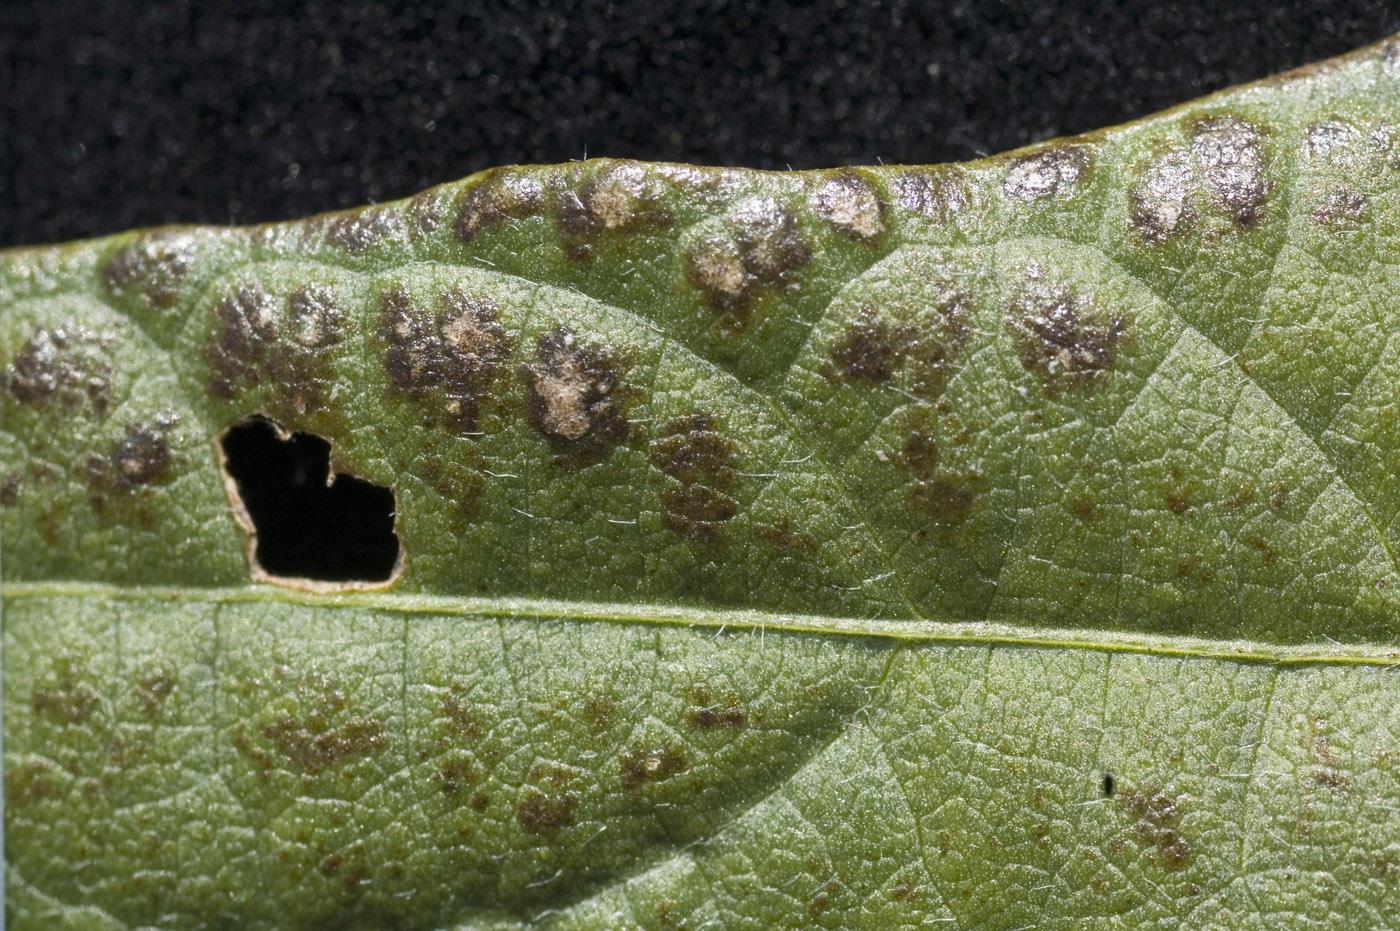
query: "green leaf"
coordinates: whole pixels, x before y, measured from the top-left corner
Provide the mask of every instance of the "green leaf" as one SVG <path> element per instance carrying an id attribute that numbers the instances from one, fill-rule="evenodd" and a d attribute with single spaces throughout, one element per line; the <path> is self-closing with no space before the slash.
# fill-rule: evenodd
<path id="1" fill-rule="evenodd" d="M 1121 127 L 960 166 L 774 173 L 609 161 L 494 170 L 393 205 L 251 229 L 172 228 L 0 255 L 6 891 L 9 927 L 915 927 L 1357 927 L 1393 924 L 1400 870 L 1400 281 L 1400 44 L 1390 43 Z M 393 490 L 401 560 L 390 581 L 310 585 L 264 564 L 219 454 L 224 431 L 254 414 L 330 441 L 334 470 Z"/>

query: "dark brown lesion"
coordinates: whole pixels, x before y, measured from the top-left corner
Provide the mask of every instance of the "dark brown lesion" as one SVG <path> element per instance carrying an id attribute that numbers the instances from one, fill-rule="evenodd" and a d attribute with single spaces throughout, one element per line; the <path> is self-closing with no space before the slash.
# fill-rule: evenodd
<path id="1" fill-rule="evenodd" d="M 394 236 L 400 228 L 400 220 L 393 208 L 374 206 L 332 216 L 320 222 L 324 227 L 327 241 L 353 255 L 358 255 Z"/>
<path id="2" fill-rule="evenodd" d="M 916 309 L 905 320 L 894 320 L 868 304 L 858 307 L 851 315 L 828 352 L 828 358 L 821 371 L 829 380 L 875 385 L 888 383 L 901 372 L 907 372 L 907 391 L 921 398 L 931 399 L 942 392 L 953 372 L 956 359 L 970 337 L 968 300 L 961 291 L 953 291 L 940 296 L 937 301 Z"/>
<path id="3" fill-rule="evenodd" d="M 870 307 L 861 307 L 847 324 L 843 333 L 831 350 L 829 356 L 840 378 L 847 381 L 874 383 L 887 383 L 903 363 L 908 348 L 917 337 L 917 329 L 910 323 L 893 323 L 881 317 Z"/>
<path id="4" fill-rule="evenodd" d="M 1196 175 L 1191 153 L 1183 149 L 1176 148 L 1162 152 L 1142 167 L 1129 191 L 1129 218 L 1131 227 L 1144 242 L 1154 245 L 1163 244 L 1189 227 L 1195 217 L 1190 197 L 1196 186 Z"/>
<path id="5" fill-rule="evenodd" d="M 986 481 L 976 472 L 949 468 L 944 461 L 942 444 L 931 413 L 924 408 L 908 411 L 899 421 L 903 430 L 902 443 L 895 460 L 909 478 L 904 497 L 906 511 L 930 521 L 936 527 L 947 532 L 965 523 L 972 515 Z"/>
<path id="6" fill-rule="evenodd" d="M 684 772 L 689 766 L 689 760 L 684 748 L 675 742 L 659 747 L 634 746 L 619 756 L 620 779 L 623 787 L 631 792 L 650 782 L 660 782 Z"/>
<path id="7" fill-rule="evenodd" d="M 144 716 L 149 720 L 157 718 L 166 701 L 173 693 L 177 684 L 176 676 L 169 668 L 162 666 L 136 680 L 133 686 L 133 695 Z"/>
<path id="8" fill-rule="evenodd" d="M 1194 120 L 1190 125 L 1193 152 L 1218 204 L 1229 213 L 1238 227 L 1245 229 L 1252 227 L 1258 222 L 1272 190 L 1267 172 L 1269 165 L 1262 132 L 1257 126 L 1237 116 L 1224 114 Z"/>
<path id="9" fill-rule="evenodd" d="M 193 262 L 192 250 L 188 241 L 180 237 L 155 235 L 141 237 L 117 249 L 102 267 L 101 275 L 104 285 L 115 294 L 135 293 L 139 295 L 152 307 L 162 310 L 172 308 L 178 299 Z"/>
<path id="10" fill-rule="evenodd" d="M 440 396 L 441 406 L 430 411 L 431 416 L 448 424 L 458 435 L 469 436 L 479 433 L 482 408 L 495 391 L 512 350 L 511 340 L 500 321 L 498 307 L 491 297 L 456 288 L 442 293 L 436 315 L 422 310 L 402 286 L 386 291 L 380 301 L 379 336 L 387 345 L 383 366 L 393 389 L 418 401 Z"/>
<path id="11" fill-rule="evenodd" d="M 265 723 L 259 729 L 259 733 L 283 759 L 301 773 L 313 776 L 338 767 L 350 761 L 380 753 L 388 747 L 389 739 L 378 719 L 371 715 L 359 715 L 354 712 L 344 691 L 329 676 L 314 674 L 305 678 L 297 692 L 297 710 Z M 235 747 L 252 760 L 264 779 L 275 766 L 275 758 L 266 750 L 254 744 L 240 727 L 234 742 Z"/>
<path id="12" fill-rule="evenodd" d="M 667 186 L 664 178 L 646 166 L 631 162 L 614 162 L 596 171 L 585 168 L 566 169 L 551 176 L 548 187 L 552 195 L 555 224 L 566 245 L 566 253 L 573 259 L 591 258 L 593 246 L 601 237 L 668 228 L 673 222 L 673 216 L 666 203 Z"/>
<path id="13" fill-rule="evenodd" d="M 66 414 L 85 408 L 98 419 L 105 416 L 112 400 L 112 372 L 107 357 L 109 350 L 108 341 L 87 329 L 70 324 L 56 327 L 36 329 L 0 374 L 0 380 L 7 394 L 19 404 L 40 409 L 54 408 Z"/>
<path id="14" fill-rule="evenodd" d="M 1336 229 L 1353 229 L 1365 224 L 1370 208 L 1369 195 L 1357 190 L 1346 188 L 1338 188 L 1325 193 L 1313 207 L 1310 213 L 1312 220 L 1320 226 Z"/>
<path id="15" fill-rule="evenodd" d="M 454 225 L 455 234 L 463 243 L 470 243 L 482 232 L 491 230 L 513 220 L 517 220 L 541 213 L 544 203 L 544 187 L 539 179 L 514 169 L 496 169 L 488 173 L 465 192 L 460 203 Z"/>
<path id="16" fill-rule="evenodd" d="M 87 482 L 95 493 L 111 491 L 129 492 L 142 487 L 165 484 L 173 479 L 176 458 L 172 448 L 171 435 L 181 419 L 176 414 L 164 412 L 147 421 L 128 424 L 122 436 L 114 442 L 105 454 L 90 454 L 83 461 Z"/>
<path id="17" fill-rule="evenodd" d="M 722 541 L 726 524 L 738 514 L 739 503 L 731 494 L 738 484 L 738 466 L 737 445 L 722 433 L 715 417 L 709 413 L 697 412 L 667 420 L 660 428 L 650 447 L 650 458 L 653 465 L 678 483 L 662 491 L 662 524 L 669 530 L 697 544 L 712 545 Z"/>
<path id="18" fill-rule="evenodd" d="M 1182 823 L 1186 800 L 1160 788 L 1146 786 L 1117 793 L 1116 798 L 1119 808 L 1131 818 L 1131 836 L 1140 846 L 1153 853 L 1161 865 L 1168 871 L 1180 870 L 1190 865 L 1195 856 L 1194 844 L 1183 830 Z"/>
<path id="19" fill-rule="evenodd" d="M 767 196 L 752 196 L 741 201 L 720 228 L 700 236 L 686 248 L 683 261 L 686 279 L 703 293 L 709 306 L 732 328 L 741 328 L 747 323 L 753 304 L 760 294 L 788 280 L 811 260 L 811 252 L 799 228 L 795 214 L 775 199 Z"/>
<path id="20" fill-rule="evenodd" d="M 1013 199 L 1028 202 L 1049 198 L 1062 198 L 1070 196 L 1093 165 L 1093 151 L 1089 146 L 1078 144 L 1064 144 L 1015 158 L 1011 163 L 1002 186 L 1003 193 Z"/>
<path id="21" fill-rule="evenodd" d="M 258 283 L 244 283 L 232 289 L 214 305 L 212 333 L 202 352 L 211 372 L 210 389 L 217 398 L 231 399 L 247 388 L 265 388 L 274 392 L 291 412 L 299 415 L 321 408 L 328 392 L 331 351 L 341 342 L 345 316 L 333 290 L 317 284 L 302 285 L 280 300 Z"/>
<path id="22" fill-rule="evenodd" d="M 894 203 L 900 208 L 937 222 L 948 222 L 969 205 L 970 198 L 966 184 L 960 172 L 955 169 L 929 170 L 915 169 L 905 171 L 895 176 L 891 184 Z"/>
<path id="23" fill-rule="evenodd" d="M 720 729 L 742 730 L 749 725 L 751 717 L 749 710 L 736 694 L 730 691 L 716 691 L 708 683 L 700 682 L 692 688 L 689 698 L 690 708 L 686 717 L 687 723 L 693 728 L 704 731 Z"/>
<path id="24" fill-rule="evenodd" d="M 607 346 L 583 342 L 567 327 L 560 325 L 542 334 L 536 339 L 536 363 L 521 366 L 520 371 L 525 387 L 526 414 L 531 428 L 545 438 L 561 464 L 578 466 L 599 462 L 608 456 L 612 449 L 629 438 L 629 424 L 620 406 L 625 392 L 621 380 L 622 363 L 616 353 Z"/>
<path id="25" fill-rule="evenodd" d="M 814 197 L 818 215 L 837 230 L 857 240 L 874 240 L 885 232 L 887 205 L 882 195 L 869 180 L 853 169 L 841 170 L 820 184 Z"/>
<path id="26" fill-rule="evenodd" d="M 42 800 L 62 797 L 64 785 L 71 780 L 71 776 L 56 763 L 43 759 L 32 759 L 18 765 L 6 765 L 4 775 L 4 795 L 6 807 L 12 811 Z"/>
<path id="27" fill-rule="evenodd" d="M 66 656 L 52 659 L 49 672 L 31 694 L 31 709 L 37 717 L 54 724 L 71 726 L 85 723 L 101 705 L 101 697 L 92 684 L 90 675 L 78 660 Z"/>
<path id="28" fill-rule="evenodd" d="M 575 780 L 574 774 L 556 765 L 540 763 L 533 766 L 528 775 L 528 781 L 515 807 L 516 821 L 524 831 L 545 839 L 552 839 L 562 830 L 572 826 L 578 821 L 579 797 L 572 787 Z"/>
<path id="29" fill-rule="evenodd" d="M 1005 322 L 1016 340 L 1021 364 L 1026 371 L 1038 375 L 1047 394 L 1070 388 L 1086 389 L 1094 386 L 1114 368 L 1127 324 L 1122 316 L 1111 316 L 1099 322 L 1104 315 L 1096 313 L 1082 296 L 1066 286 L 1040 281 L 1037 274 L 1032 274 L 1032 284 L 1013 301 Z"/>

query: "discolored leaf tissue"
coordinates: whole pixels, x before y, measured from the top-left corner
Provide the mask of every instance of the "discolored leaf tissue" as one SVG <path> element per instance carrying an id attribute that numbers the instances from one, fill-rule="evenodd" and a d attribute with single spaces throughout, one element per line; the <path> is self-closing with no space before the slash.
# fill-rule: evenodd
<path id="1" fill-rule="evenodd" d="M 1400 44 L 1392 42 L 1127 125 L 964 165 L 775 173 L 610 161 L 493 170 L 392 205 L 254 229 L 170 228 L 0 254 L 0 527 L 3 537 L 5 895 L 9 928 L 789 928 L 1379 927 L 1400 919 Z"/>

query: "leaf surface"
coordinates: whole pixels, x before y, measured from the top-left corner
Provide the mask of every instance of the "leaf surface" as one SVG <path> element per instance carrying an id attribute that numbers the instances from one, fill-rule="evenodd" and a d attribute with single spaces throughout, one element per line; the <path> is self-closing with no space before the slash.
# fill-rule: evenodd
<path id="1" fill-rule="evenodd" d="M 1400 272 L 1400 47 L 1393 42 L 1131 124 L 966 165 L 776 173 L 609 161 L 494 170 L 393 205 L 250 229 L 172 228 L 0 255 L 6 889 L 11 927 L 80 927 L 1244 927 L 1392 925 L 1400 872 L 1400 435 Z M 330 441 L 333 469 L 393 489 L 402 569 L 389 584 L 336 592 L 264 578 L 220 469 L 223 431 L 255 414 Z"/>

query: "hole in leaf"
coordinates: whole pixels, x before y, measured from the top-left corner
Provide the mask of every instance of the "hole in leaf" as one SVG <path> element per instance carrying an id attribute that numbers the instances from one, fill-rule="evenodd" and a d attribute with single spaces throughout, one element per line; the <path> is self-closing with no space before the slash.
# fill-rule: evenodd
<path id="1" fill-rule="evenodd" d="M 1115 779 L 1113 775 L 1109 773 L 1104 773 L 1101 782 L 1101 790 L 1103 797 L 1107 798 L 1113 795 L 1115 790 Z"/>
<path id="2" fill-rule="evenodd" d="M 241 507 L 240 519 L 250 536 L 250 554 L 256 578 L 316 588 L 351 588 L 390 582 L 400 565 L 400 546 L 395 531 L 395 498 L 392 490 L 344 473 L 330 473 L 330 442 L 311 433 L 287 431 L 265 417 L 255 416 L 231 426 L 220 439 L 224 469 L 235 505 Z"/>

